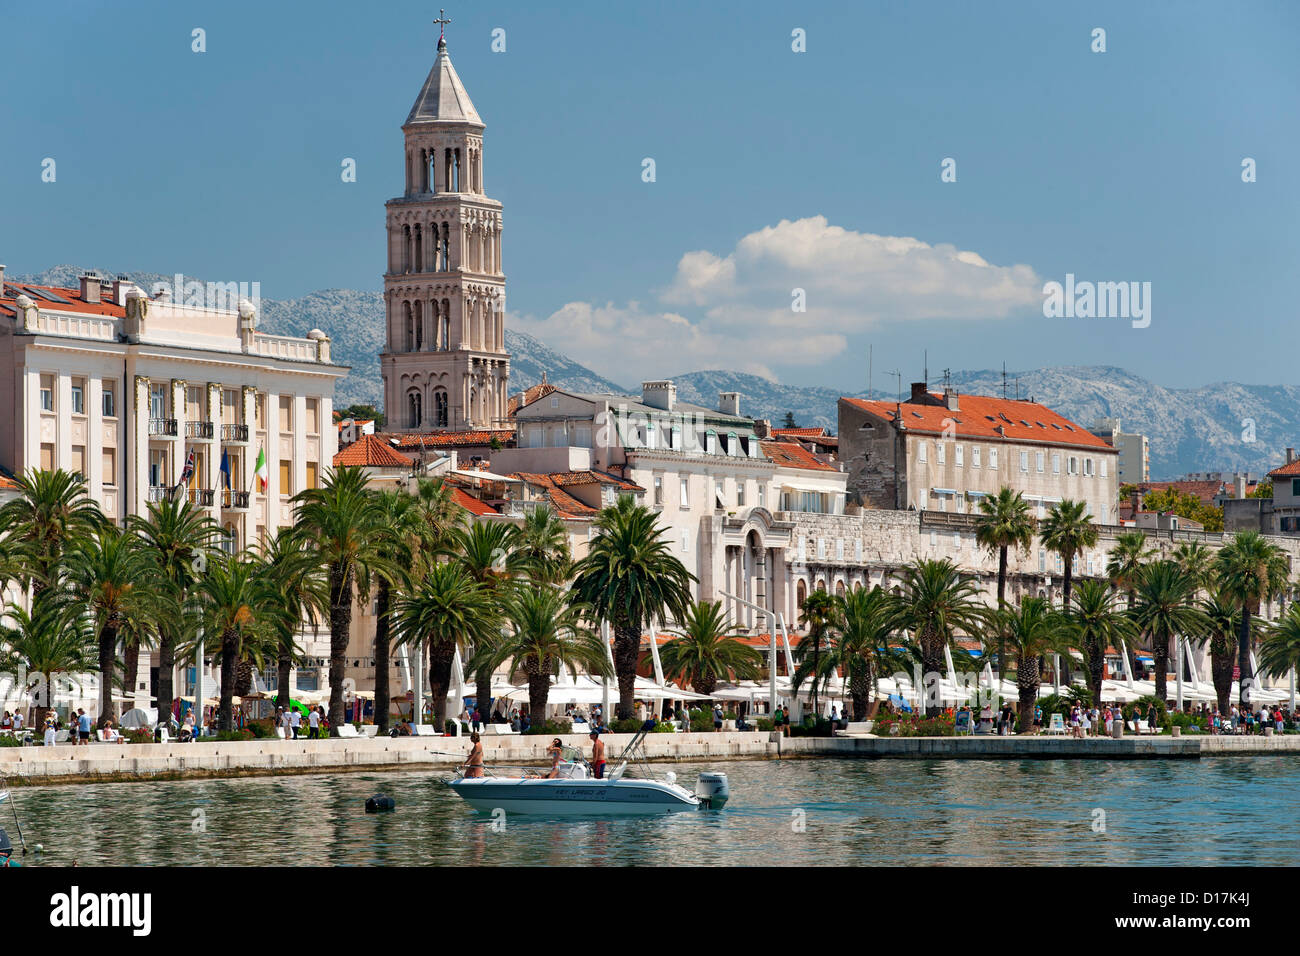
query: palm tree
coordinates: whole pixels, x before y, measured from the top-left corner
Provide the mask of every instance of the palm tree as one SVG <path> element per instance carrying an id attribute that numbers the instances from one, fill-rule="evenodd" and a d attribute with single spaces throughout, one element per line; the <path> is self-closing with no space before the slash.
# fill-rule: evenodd
<path id="1" fill-rule="evenodd" d="M 0 594 L 3 594 L 11 582 L 22 581 L 30 564 L 30 549 L 27 543 L 19 537 L 17 533 L 11 533 L 0 536 Z"/>
<path id="2" fill-rule="evenodd" d="M 105 520 L 96 502 L 88 496 L 86 482 L 79 474 L 58 470 L 30 470 L 15 480 L 20 495 L 0 507 L 0 528 L 9 529 L 14 539 L 24 545 L 21 553 L 25 565 L 22 580 L 35 591 L 53 584 L 53 576 L 65 553 L 104 524 Z"/>
<path id="3" fill-rule="evenodd" d="M 902 620 L 902 609 L 894 596 L 877 585 L 870 589 L 855 589 L 835 598 L 836 608 L 830 633 L 831 639 L 826 655 L 816 666 L 806 658 L 796 669 L 791 681 L 795 691 L 808 679 L 825 686 L 838 673 L 842 675 L 852 701 L 855 721 L 866 720 L 879 674 L 891 667 L 902 669 L 902 663 L 892 651 L 892 642 Z"/>
<path id="4" fill-rule="evenodd" d="M 1064 563 L 1063 584 L 1063 607 L 1068 607 L 1071 601 L 1074 562 L 1083 551 L 1096 545 L 1100 532 L 1088 514 L 1086 502 L 1066 499 L 1055 505 L 1040 525 L 1040 536 L 1045 547 L 1059 555 Z"/>
<path id="5" fill-rule="evenodd" d="M 459 563 L 432 563 L 418 580 L 412 582 L 410 589 L 399 596 L 394 607 L 395 635 L 398 645 L 410 644 L 418 650 L 417 659 L 422 660 L 426 648 L 429 655 L 429 684 L 434 706 L 434 727 L 441 731 L 445 722 L 452 664 L 457 648 L 486 647 L 491 637 L 500 628 L 500 611 L 495 597 L 485 586 L 474 580 Z M 421 707 L 423 702 L 415 701 L 415 707 Z"/>
<path id="6" fill-rule="evenodd" d="M 531 580 L 548 583 L 559 583 L 566 579 L 571 566 L 571 554 L 568 542 L 568 532 L 563 521 L 548 508 L 538 507 L 527 512 L 521 526 L 516 548 L 520 563 Z"/>
<path id="7" fill-rule="evenodd" d="M 1137 603 L 1129 612 L 1136 625 L 1151 638 L 1155 670 L 1155 697 L 1167 700 L 1167 674 L 1171 642 L 1176 636 L 1201 633 L 1205 624 L 1201 611 L 1190 603 L 1196 592 L 1196 582 L 1175 561 L 1166 559 L 1146 565 L 1136 581 Z"/>
<path id="8" fill-rule="evenodd" d="M 811 656 L 812 673 L 820 674 L 820 658 L 836 609 L 835 599 L 823 588 L 819 588 L 806 596 L 801 606 L 801 626 L 806 628 L 808 632 L 806 640 L 800 642 L 796 650 L 796 660 L 800 662 Z M 814 715 L 820 716 L 818 690 L 821 683 L 814 681 L 812 686 Z"/>
<path id="9" fill-rule="evenodd" d="M 377 493 L 380 519 L 388 532 L 384 539 L 386 569 L 376 574 L 376 625 L 374 645 L 375 695 L 375 719 L 379 734 L 386 734 L 388 730 L 390 703 L 390 664 L 393 594 L 408 586 L 412 575 L 418 575 L 424 552 L 435 547 L 435 531 L 421 508 L 421 499 L 399 491 L 387 490 Z"/>
<path id="10" fill-rule="evenodd" d="M 572 589 L 577 600 L 591 607 L 598 620 L 611 622 L 614 633 L 614 659 L 620 694 L 617 716 L 626 720 L 632 716 L 634 689 L 643 626 L 650 617 L 683 621 L 691 598 L 691 585 L 695 578 L 671 552 L 665 526 L 656 525 L 657 514 L 627 496 L 601 511 L 593 524 L 598 535 L 586 556 L 575 567 L 576 574 Z"/>
<path id="11" fill-rule="evenodd" d="M 1292 603 L 1276 623 L 1269 627 L 1265 632 L 1259 655 L 1260 671 L 1274 677 L 1281 677 L 1300 666 L 1300 604 Z"/>
<path id="12" fill-rule="evenodd" d="M 1193 578 L 1198 590 L 1206 588 L 1211 581 L 1213 561 L 1213 553 L 1207 546 L 1198 541 L 1189 541 L 1181 544 L 1175 549 L 1172 558 Z"/>
<path id="13" fill-rule="evenodd" d="M 1239 620 L 1239 605 L 1235 598 L 1220 586 L 1210 592 L 1208 597 L 1200 602 L 1200 607 L 1205 619 L 1203 633 L 1197 644 L 1208 642 L 1210 651 L 1211 674 L 1220 713 L 1228 713 L 1233 679 L 1233 671 L 1237 655 Z"/>
<path id="14" fill-rule="evenodd" d="M 1237 533 L 1231 541 L 1221 549 L 1215 560 L 1215 567 L 1224 588 L 1238 602 L 1240 617 L 1238 632 L 1239 701 L 1244 707 L 1248 702 L 1247 696 L 1253 675 L 1250 656 L 1251 644 L 1251 617 L 1258 613 L 1263 600 L 1270 600 L 1284 589 L 1289 574 L 1284 552 L 1255 531 Z"/>
<path id="15" fill-rule="evenodd" d="M 327 570 L 329 581 L 331 647 L 329 677 L 330 693 L 329 717 L 331 736 L 337 736 L 344 719 L 343 691 L 346 674 L 346 653 L 350 637 L 353 602 L 358 595 L 364 600 L 367 596 L 371 574 L 386 567 L 384 533 L 377 501 L 368 489 L 369 479 L 360 467 L 345 467 L 327 471 L 322 486 L 301 492 L 293 498 L 296 508 L 294 531 L 314 547 L 321 565 Z"/>
<path id="16" fill-rule="evenodd" d="M 471 577 L 499 600 L 503 599 L 509 582 L 524 569 L 523 557 L 518 552 L 521 531 L 518 526 L 499 521 L 482 521 L 470 524 L 466 529 L 452 532 L 452 546 L 456 559 Z M 481 663 L 474 672 L 476 705 L 485 719 L 491 704 L 491 685 L 492 671 L 485 662 L 491 660 L 492 654 L 476 644 L 473 654 Z M 479 640 L 486 643 L 494 643 L 498 635 L 485 634 Z"/>
<path id="17" fill-rule="evenodd" d="M 1146 548 L 1146 532 L 1136 530 L 1119 534 L 1107 559 L 1106 574 L 1112 588 L 1117 591 L 1124 591 L 1127 601 L 1126 608 L 1132 608 L 1136 601 L 1136 582 L 1143 566 L 1156 554 L 1155 550 Z M 1126 646 L 1127 662 L 1130 673 L 1137 674 L 1136 642 L 1128 642 Z M 1136 635 L 1134 639 L 1140 639 L 1140 635 Z"/>
<path id="18" fill-rule="evenodd" d="M 918 649 L 924 674 L 943 674 L 945 670 L 944 651 L 960 631 L 973 635 L 989 621 L 989 612 L 980 600 L 978 586 L 947 559 L 935 560 L 919 559 L 901 571 L 901 626 L 911 631 Z M 928 717 L 938 716 L 940 708 L 939 700 L 926 701 L 926 713 Z"/>
<path id="19" fill-rule="evenodd" d="M 157 619 L 166 608 L 167 588 L 150 557 L 141 548 L 137 539 L 110 524 L 103 524 L 88 538 L 76 542 L 67 559 L 67 573 L 71 589 L 85 605 L 97 635 L 100 678 L 100 704 L 99 727 L 115 715 L 113 697 L 119 636 L 124 629 L 138 627 L 142 618 Z M 135 674 L 129 673 L 125 676 L 134 686 Z"/>
<path id="20" fill-rule="evenodd" d="M 95 637 L 88 619 L 73 602 L 69 593 L 46 589 L 34 596 L 30 611 L 17 604 L 10 604 L 0 616 L 0 621 L 11 620 L 11 625 L 0 624 L 0 672 L 25 673 L 36 681 L 35 710 L 31 726 L 42 727 L 46 713 L 53 704 L 55 687 L 62 674 L 65 679 L 94 669 L 97 651 Z"/>
<path id="21" fill-rule="evenodd" d="M 980 513 L 976 518 L 976 542 L 991 554 L 996 552 L 999 560 L 997 591 L 998 607 L 1004 606 L 1009 549 L 1013 547 L 1024 553 L 1031 547 L 1036 521 L 1030 516 L 1029 505 L 1020 493 L 1003 486 L 995 496 L 980 498 Z M 999 674 L 1005 669 L 1004 647 L 998 646 Z"/>
<path id="22" fill-rule="evenodd" d="M 695 691 L 706 696 L 711 695 L 720 679 L 751 680 L 759 675 L 763 659 L 761 653 L 739 639 L 739 631 L 728 619 L 719 602 L 699 601 L 689 605 L 679 627 L 672 632 L 675 636 L 661 648 L 661 660 L 665 674 L 689 683 Z"/>
<path id="23" fill-rule="evenodd" d="M 1018 716 L 1018 732 L 1025 733 L 1032 728 L 1036 701 L 1039 687 L 1039 658 L 1049 653 L 1068 652 L 1068 626 L 1064 615 L 1053 608 L 1046 598 L 1025 596 L 1018 607 L 1005 607 L 996 612 L 994 627 L 999 640 L 1004 640 L 1015 650 L 1017 662 Z"/>
<path id="24" fill-rule="evenodd" d="M 464 527 L 467 519 L 467 512 L 455 500 L 453 487 L 439 478 L 418 478 L 414 495 L 418 512 L 428 527 L 428 547 L 433 554 L 446 551 L 451 545 L 453 532 Z"/>
<path id="25" fill-rule="evenodd" d="M 1106 649 L 1111 645 L 1120 646 L 1122 642 L 1131 648 L 1134 630 L 1133 621 L 1117 605 L 1114 592 L 1104 580 L 1083 580 L 1074 592 L 1072 605 L 1066 612 L 1075 643 L 1083 654 L 1089 673 L 1089 682 L 1093 702 L 1100 702 L 1103 681 Z"/>
<path id="26" fill-rule="evenodd" d="M 609 670 L 605 648 L 599 636 L 590 626 L 583 606 L 570 603 L 564 591 L 546 584 L 524 583 L 509 590 L 503 603 L 509 630 L 500 641 L 482 645 L 483 660 L 475 659 L 474 664 L 490 673 L 508 660 L 512 672 L 521 670 L 526 674 L 529 690 L 529 714 L 540 726 L 545 720 L 551 678 L 566 667 L 575 678 L 579 667 L 592 675 L 605 676 Z"/>
<path id="27" fill-rule="evenodd" d="M 185 615 L 192 613 L 190 594 L 213 549 L 218 527 L 203 510 L 193 505 L 187 497 L 150 503 L 146 516 L 132 516 L 127 525 L 138 539 L 144 552 L 149 555 L 172 592 L 173 599 L 180 611 L 178 616 L 165 615 L 158 620 L 158 703 L 160 719 L 171 710 L 175 695 L 173 680 L 176 647 L 186 635 Z"/>
<path id="28" fill-rule="evenodd" d="M 265 537 L 258 553 L 265 582 L 273 596 L 268 619 L 276 640 L 277 684 L 276 706 L 288 708 L 290 704 L 289 688 L 292 665 L 301 652 L 294 639 L 305 621 L 314 627 L 329 610 L 329 593 L 326 577 L 319 564 L 317 555 L 307 542 L 287 529 L 283 529 Z"/>
<path id="29" fill-rule="evenodd" d="M 270 586 L 261 563 L 244 554 L 214 557 L 199 580 L 196 589 L 203 607 L 203 620 L 205 633 L 219 635 L 221 658 L 221 683 L 217 724 L 221 730 L 234 730 L 233 699 L 236 682 L 236 668 L 239 661 L 249 657 L 260 664 L 264 651 L 278 644 L 273 622 L 278 596 Z"/>

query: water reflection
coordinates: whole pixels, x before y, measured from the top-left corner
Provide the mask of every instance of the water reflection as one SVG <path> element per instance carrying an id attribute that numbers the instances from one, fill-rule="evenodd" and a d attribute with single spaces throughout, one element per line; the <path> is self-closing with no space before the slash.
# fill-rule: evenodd
<path id="1" fill-rule="evenodd" d="M 802 761 L 726 763 L 733 799 L 726 810 L 610 820 L 508 817 L 503 828 L 492 816 L 473 813 L 430 772 L 349 774 L 36 788 L 14 791 L 29 843 L 42 842 L 47 850 L 41 864 L 230 865 L 408 865 L 491 866 L 771 864 L 798 866 L 874 864 L 1244 865 L 1293 863 L 1300 841 L 1300 819 L 1279 812 L 1274 797 L 1300 785 L 1300 760 L 1282 756 L 1174 761 Z M 365 814 L 363 801 L 380 791 L 397 799 L 395 813 Z M 700 767 L 682 766 L 679 775 L 690 783 Z M 1096 828 L 1096 810 L 1104 810 L 1104 829 Z"/>

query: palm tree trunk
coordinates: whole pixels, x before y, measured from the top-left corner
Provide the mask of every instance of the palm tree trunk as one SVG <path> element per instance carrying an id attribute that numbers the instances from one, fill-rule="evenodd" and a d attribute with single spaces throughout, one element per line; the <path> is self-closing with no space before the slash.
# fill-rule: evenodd
<path id="1" fill-rule="evenodd" d="M 1039 676 L 1038 659 L 1036 655 L 1020 655 L 1017 666 L 1018 708 L 1018 733 L 1027 733 L 1032 730 L 1034 712 L 1039 686 Z"/>
<path id="2" fill-rule="evenodd" d="M 1129 674 L 1136 678 L 1138 673 L 1136 651 L 1136 641 L 1141 639 L 1143 635 L 1139 634 L 1135 640 L 1131 642 L 1126 642 L 1126 655 L 1128 660 Z M 1134 590 L 1130 589 L 1126 591 L 1127 597 L 1127 602 L 1126 609 L 1131 609 L 1135 603 L 1135 594 Z"/>
<path id="3" fill-rule="evenodd" d="M 854 722 L 865 721 L 870 701 L 871 683 L 871 676 L 856 674 L 851 678 L 849 686 L 853 706 Z"/>
<path id="4" fill-rule="evenodd" d="M 122 686 L 124 696 L 130 696 L 134 693 L 138 680 L 140 645 L 136 640 L 130 640 L 124 646 L 124 662 Z"/>
<path id="5" fill-rule="evenodd" d="M 1000 610 L 1005 604 L 1005 589 L 1007 573 L 1008 555 L 1008 547 L 1004 545 L 999 548 L 999 564 L 997 590 L 997 605 Z M 999 635 L 998 642 L 998 676 L 1001 680 L 1005 667 L 1006 656 L 1005 649 L 1005 635 Z"/>
<path id="6" fill-rule="evenodd" d="M 236 678 L 237 632 L 229 628 L 222 634 L 221 647 L 221 686 L 219 702 L 218 724 L 219 730 L 233 730 L 233 700 Z"/>
<path id="7" fill-rule="evenodd" d="M 1243 601 L 1242 613 L 1238 638 L 1239 697 L 1239 704 L 1243 707 L 1247 705 L 1248 681 L 1252 676 L 1250 661 L 1251 627 L 1251 611 L 1248 603 Z"/>
<path id="8" fill-rule="evenodd" d="M 331 566 L 331 607 L 330 612 L 331 646 L 329 682 L 330 692 L 330 702 L 328 715 L 331 737 L 339 737 L 339 729 L 344 721 L 344 710 L 343 691 L 346 667 L 345 656 L 349 641 L 353 591 L 352 574 L 337 563 Z"/>
<path id="9" fill-rule="evenodd" d="M 429 688 L 433 698 L 434 728 L 440 732 L 446 732 L 447 695 L 450 685 L 452 668 L 454 661 L 455 645 L 450 643 L 445 646 L 435 646 L 430 649 L 429 680 Z M 420 648 L 416 654 L 422 658 L 424 653 Z M 423 701 L 417 701 L 414 706 L 421 707 Z"/>
<path id="10" fill-rule="evenodd" d="M 290 693 L 289 689 L 292 664 L 291 642 L 293 637 L 282 637 L 279 643 L 277 657 L 277 687 L 276 706 L 288 709 L 290 700 Z"/>
<path id="11" fill-rule="evenodd" d="M 244 697 L 252 692 L 252 684 L 254 665 L 247 657 L 236 661 L 234 693 L 239 696 Z"/>
<path id="12" fill-rule="evenodd" d="M 544 671 L 532 665 L 528 667 L 529 708 L 530 720 L 540 728 L 543 724 L 546 718 L 550 684 L 550 675 Z"/>
<path id="13" fill-rule="evenodd" d="M 100 691 L 100 712 L 98 727 L 102 729 L 108 719 L 116 719 L 113 697 L 113 686 L 115 675 L 117 628 L 114 624 L 106 624 L 100 629 L 98 655 L 101 684 Z"/>
<path id="14" fill-rule="evenodd" d="M 1225 640 L 1221 642 L 1215 638 L 1211 643 L 1211 663 L 1212 677 L 1216 693 L 1218 710 L 1222 714 L 1228 713 L 1230 707 L 1232 676 L 1234 661 L 1232 635 L 1224 635 Z"/>
<path id="15" fill-rule="evenodd" d="M 1089 658 L 1088 663 L 1093 706 L 1100 707 L 1102 687 L 1104 677 L 1105 659 L 1105 640 L 1094 637 L 1089 640 L 1088 654 Z"/>
<path id="16" fill-rule="evenodd" d="M 944 673 L 943 648 L 941 642 L 927 635 L 924 639 L 917 641 L 921 651 L 923 673 L 922 678 L 922 686 L 916 689 L 919 695 L 926 695 L 925 683 L 930 674 L 940 675 Z M 941 702 L 937 700 L 931 700 L 927 698 L 925 702 L 925 714 L 927 718 L 937 717 L 941 711 Z"/>
<path id="17" fill-rule="evenodd" d="M 476 689 L 475 693 L 476 707 L 483 722 L 487 723 L 490 717 L 491 697 L 491 680 L 493 669 L 485 666 L 476 671 Z"/>
<path id="18" fill-rule="evenodd" d="M 389 681 L 390 669 L 391 624 L 389 615 L 390 595 L 390 588 L 387 582 L 381 578 L 378 585 L 376 597 L 377 604 L 376 631 L 374 650 L 374 665 L 375 669 L 374 690 L 375 723 L 377 727 L 377 735 L 387 735 L 389 727 L 390 691 Z"/>
<path id="19" fill-rule="evenodd" d="M 615 623 L 614 658 L 615 668 L 619 689 L 619 702 L 617 708 L 617 718 L 623 720 L 632 719 L 633 711 L 636 669 L 640 650 L 640 626 Z"/>
<path id="20" fill-rule="evenodd" d="M 1063 594 L 1063 610 L 1069 610 L 1072 588 L 1073 579 L 1072 575 L 1073 555 L 1064 557 Z"/>
<path id="21" fill-rule="evenodd" d="M 170 628 L 163 626 L 159 630 L 158 662 L 159 660 L 158 696 L 157 700 L 159 723 L 165 723 L 170 719 L 175 696 L 174 690 L 173 671 L 175 664 L 175 638 Z"/>
<path id="22" fill-rule="evenodd" d="M 1167 700 L 1167 679 L 1166 675 L 1169 658 L 1170 639 L 1168 635 L 1153 635 L 1152 639 L 1153 649 L 1153 661 L 1155 669 L 1155 696 L 1162 701 Z"/>

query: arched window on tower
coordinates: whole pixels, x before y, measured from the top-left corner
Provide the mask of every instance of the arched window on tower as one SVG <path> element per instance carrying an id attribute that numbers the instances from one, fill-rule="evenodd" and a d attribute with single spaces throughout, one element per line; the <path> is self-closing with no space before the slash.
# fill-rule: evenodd
<path id="1" fill-rule="evenodd" d="M 411 230 L 409 225 L 403 225 L 403 240 L 402 271 L 405 273 L 411 271 Z"/>
<path id="2" fill-rule="evenodd" d="M 421 174 L 419 184 L 420 191 L 425 193 L 429 192 L 428 166 L 427 157 L 427 150 L 423 148 L 419 150 Z"/>
<path id="3" fill-rule="evenodd" d="M 411 390 L 408 394 L 408 427 L 413 428 L 418 428 L 422 423 L 422 401 L 420 393 L 416 390 Z"/>
<path id="4" fill-rule="evenodd" d="M 449 147 L 444 150 L 444 173 L 443 180 L 445 192 L 454 192 L 453 184 L 454 182 L 453 176 L 452 151 Z"/>
<path id="5" fill-rule="evenodd" d="M 448 399 L 447 392 L 443 389 L 436 389 L 433 394 L 435 409 L 435 419 L 434 423 L 436 427 L 448 427 Z"/>
<path id="6" fill-rule="evenodd" d="M 424 254 L 423 232 L 424 232 L 422 225 L 417 223 L 414 228 L 414 272 L 424 272 L 423 258 Z"/>
<path id="7" fill-rule="evenodd" d="M 451 346 L 451 330 L 450 303 L 448 299 L 443 299 L 441 310 L 441 333 L 440 337 L 441 343 L 442 350 L 450 350 Z"/>
<path id="8" fill-rule="evenodd" d="M 403 309 L 403 316 L 405 335 L 405 351 L 409 352 L 414 350 L 415 333 L 411 305 L 410 300 L 404 300 L 402 305 Z"/>
<path id="9" fill-rule="evenodd" d="M 424 329 L 423 306 L 422 302 L 417 300 L 414 305 L 414 313 L 413 317 L 414 329 L 414 351 L 422 351 L 424 347 Z"/>
<path id="10" fill-rule="evenodd" d="M 441 253 L 442 271 L 450 271 L 449 256 L 449 226 L 445 221 L 442 225 L 441 248 Z"/>

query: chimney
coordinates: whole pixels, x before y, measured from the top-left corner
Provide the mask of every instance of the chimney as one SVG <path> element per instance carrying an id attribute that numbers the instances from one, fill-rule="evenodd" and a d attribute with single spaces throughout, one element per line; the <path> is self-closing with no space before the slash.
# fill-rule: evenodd
<path id="1" fill-rule="evenodd" d="M 648 406 L 670 412 L 674 409 L 676 402 L 676 387 L 672 381 L 663 380 L 661 381 L 647 381 L 642 383 L 643 392 L 642 403 Z"/>
<path id="2" fill-rule="evenodd" d="M 945 407 L 950 411 L 958 411 L 959 407 L 958 394 L 955 388 L 945 387 L 943 393 Z"/>
<path id="3" fill-rule="evenodd" d="M 739 407 L 740 399 L 740 392 L 729 391 L 719 393 L 719 401 L 718 410 L 724 414 L 736 416 L 740 415 Z"/>
<path id="4" fill-rule="evenodd" d="M 761 440 L 770 440 L 772 437 L 771 421 L 766 419 L 755 419 L 753 427 L 756 437 Z"/>
<path id="5" fill-rule="evenodd" d="M 928 391 L 928 386 L 926 382 L 913 382 L 911 385 L 911 395 L 909 399 L 909 403 L 914 404 L 929 404 L 931 400 Z"/>
<path id="6" fill-rule="evenodd" d="M 127 293 L 131 287 L 132 284 L 127 276 L 119 274 L 112 283 L 112 287 L 111 296 L 114 303 L 119 306 L 124 306 Z"/>
<path id="7" fill-rule="evenodd" d="M 79 280 L 81 300 L 89 304 L 98 304 L 100 300 L 100 281 L 98 276 L 91 271 L 80 276 Z"/>
<path id="8" fill-rule="evenodd" d="M 1235 493 L 1234 497 L 1239 500 L 1246 497 L 1247 476 L 1245 474 L 1235 473 L 1234 477 Z"/>
<path id="9" fill-rule="evenodd" d="M 1295 459 L 1295 449 L 1292 447 L 1288 447 L 1285 449 L 1286 453 L 1286 464 L 1291 464 Z"/>

